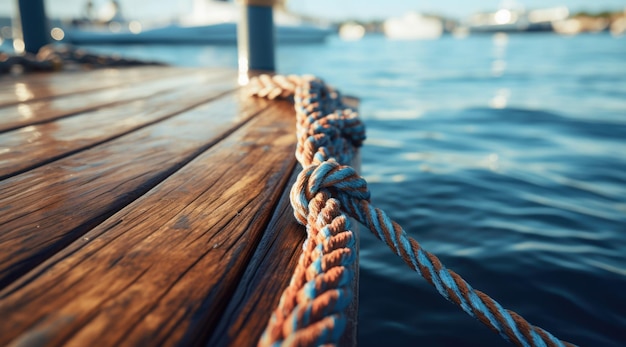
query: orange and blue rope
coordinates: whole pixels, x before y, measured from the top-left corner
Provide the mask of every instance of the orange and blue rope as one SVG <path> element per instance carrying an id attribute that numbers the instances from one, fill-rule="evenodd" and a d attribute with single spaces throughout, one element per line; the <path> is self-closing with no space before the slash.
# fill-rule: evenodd
<path id="1" fill-rule="evenodd" d="M 348 230 L 346 214 L 365 225 L 410 267 L 421 275 L 444 297 L 515 345 L 522 346 L 574 346 L 570 343 L 560 340 L 548 332 L 531 324 L 514 312 L 506 309 L 484 293 L 474 289 L 456 273 L 446 268 L 436 256 L 426 251 L 383 211 L 371 205 L 366 181 L 348 164 L 365 138 L 365 129 L 356 112 L 342 103 L 341 95 L 318 79 L 310 76 L 301 77 L 261 76 L 251 86 L 252 94 L 269 98 L 293 96 L 296 108 L 298 144 L 295 156 L 304 168 L 291 190 L 290 197 L 296 219 L 307 228 L 307 238 L 303 246 L 303 252 L 290 283 L 259 342 L 259 346 L 307 346 L 337 343 L 345 327 L 345 318 L 341 312 L 350 302 L 349 282 L 351 278 L 349 267 L 354 260 L 354 245 L 352 232 Z M 337 258 L 342 253 L 341 260 L 322 264 L 324 258 Z"/>

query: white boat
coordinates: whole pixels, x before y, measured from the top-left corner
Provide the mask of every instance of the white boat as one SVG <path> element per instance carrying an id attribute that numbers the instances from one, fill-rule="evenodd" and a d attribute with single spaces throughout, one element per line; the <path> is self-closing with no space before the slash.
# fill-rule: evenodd
<path id="1" fill-rule="evenodd" d="M 563 21 L 568 18 L 569 14 L 567 7 L 550 8 L 527 11 L 522 8 L 513 9 L 503 8 L 495 12 L 474 14 L 470 19 L 467 26 L 470 32 L 475 33 L 486 33 L 503 32 L 507 33 L 520 32 L 532 32 L 553 31 L 555 22 Z"/>
<path id="2" fill-rule="evenodd" d="M 397 40 L 413 40 L 436 39 L 442 35 L 443 31 L 443 25 L 442 21 L 436 18 L 427 17 L 415 12 L 410 12 L 399 18 L 390 18 L 385 21 L 383 27 L 384 33 L 387 38 Z"/>
<path id="3" fill-rule="evenodd" d="M 235 44 L 237 39 L 235 22 L 209 25 L 188 27 L 175 24 L 153 29 L 143 30 L 139 32 L 123 31 L 117 32 L 64 28 L 65 33 L 64 42 L 75 44 L 226 44 Z M 299 26 L 276 26 L 276 40 L 278 44 L 301 43 L 322 43 L 333 31 L 329 29 L 304 24 Z"/>
<path id="4" fill-rule="evenodd" d="M 105 26 L 64 26 L 64 41 L 73 44 L 225 44 L 235 44 L 237 40 L 237 23 L 241 15 L 239 6 L 234 3 L 196 0 L 191 14 L 180 18 L 177 23 L 161 25 L 134 21 L 128 22 L 112 22 Z M 322 43 L 334 30 L 329 26 L 310 24 L 283 12 L 274 10 L 274 19 L 276 26 L 276 40 L 277 44 L 304 43 Z"/>
<path id="5" fill-rule="evenodd" d="M 341 39 L 345 41 L 357 41 L 363 38 L 366 32 L 365 27 L 357 23 L 347 23 L 340 26 L 338 34 Z"/>

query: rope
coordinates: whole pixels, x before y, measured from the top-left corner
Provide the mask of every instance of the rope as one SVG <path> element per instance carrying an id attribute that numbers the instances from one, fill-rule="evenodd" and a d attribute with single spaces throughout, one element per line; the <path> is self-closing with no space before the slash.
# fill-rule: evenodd
<path id="1" fill-rule="evenodd" d="M 349 294 L 347 287 L 349 280 L 347 265 L 353 261 L 354 249 L 342 244 L 331 248 L 331 238 L 347 234 L 353 240 L 352 232 L 346 231 L 347 221 L 344 213 L 365 225 L 411 268 L 420 274 L 445 298 L 516 346 L 575 346 L 570 343 L 562 341 L 543 329 L 532 325 L 515 312 L 506 309 L 483 292 L 474 289 L 456 273 L 446 268 L 435 255 L 426 251 L 383 211 L 371 205 L 366 181 L 348 164 L 355 152 L 365 138 L 364 127 L 355 111 L 345 106 L 339 93 L 312 76 L 262 76 L 251 80 L 250 89 L 251 94 L 272 99 L 279 97 L 294 97 L 296 111 L 298 140 L 296 156 L 303 168 L 292 188 L 290 196 L 296 219 L 307 227 L 307 236 L 300 259 L 290 283 L 259 342 L 259 346 L 308 346 L 324 344 L 336 344 L 345 327 L 345 319 L 339 311 L 347 306 Z M 319 260 L 344 248 L 346 262 L 334 262 L 335 267 L 319 266 Z M 340 218 L 342 227 L 334 229 L 329 227 L 334 222 L 333 218 Z"/>
<path id="2" fill-rule="evenodd" d="M 351 268 L 357 254 L 354 234 L 349 229 L 349 220 L 341 210 L 339 201 L 333 197 L 330 191 L 324 189 L 312 194 L 308 200 L 310 208 L 298 217 L 300 222 L 306 226 L 307 238 L 303 245 L 303 250 L 289 285 L 284 291 L 277 308 L 272 315 L 267 328 L 259 342 L 259 346 L 283 345 L 288 346 L 310 346 L 336 343 L 345 329 L 347 318 L 343 312 L 352 301 L 353 295 L 350 285 L 354 274 Z M 337 93 L 321 84 L 311 76 L 300 77 L 294 76 L 287 77 L 262 75 L 250 84 L 251 92 L 255 95 L 272 98 L 307 94 L 309 106 L 303 108 L 302 99 L 295 102 L 299 105 L 297 159 L 310 168 L 327 161 L 331 153 L 338 153 L 342 163 L 349 163 L 356 151 L 352 142 L 360 144 L 364 138 L 364 129 L 355 112 L 338 103 L 339 98 Z M 308 172 L 314 175 L 330 175 L 331 179 L 343 180 L 347 177 L 333 175 L 331 171 Z M 306 86 L 314 86 L 318 94 L 314 96 L 311 89 L 304 91 Z M 298 190 L 292 190 L 291 200 L 297 199 Z M 326 145 L 315 150 L 311 147 L 322 142 Z M 341 108 L 343 112 L 331 112 Z M 311 104 L 315 97 L 316 106 Z M 307 140 L 311 136 L 315 141 Z"/>

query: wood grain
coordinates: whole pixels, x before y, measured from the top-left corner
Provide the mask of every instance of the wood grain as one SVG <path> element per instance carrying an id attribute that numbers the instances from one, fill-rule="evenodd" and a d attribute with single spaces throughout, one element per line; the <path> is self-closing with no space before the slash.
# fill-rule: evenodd
<path id="1" fill-rule="evenodd" d="M 114 140 L 0 182 L 0 276 L 0 288 L 5 286 L 140 196 L 202 152 L 223 138 L 247 120 L 268 106 L 267 101 L 248 98 L 240 92 L 224 97 L 166 120 Z"/>
<path id="2" fill-rule="evenodd" d="M 64 117 L 75 115 L 83 112 L 115 104 L 119 104 L 138 99 L 147 98 L 166 91 L 206 82 L 210 77 L 227 79 L 233 77 L 233 73 L 229 71 L 212 71 L 179 69 L 180 73 L 173 76 L 166 76 L 162 78 L 132 83 L 117 87 L 85 92 L 80 94 L 73 94 L 45 99 L 28 101 L 0 108 L 0 133 L 26 126 L 47 122 Z"/>
<path id="3" fill-rule="evenodd" d="M 180 70 L 175 68 L 153 67 L 135 67 L 119 69 L 103 69 L 88 71 L 72 71 L 56 73 L 45 73 L 22 76 L 4 76 L 0 80 L 0 107 L 32 100 L 55 97 L 64 95 L 82 93 L 95 90 L 119 86 L 129 83 L 135 83 L 155 78 L 161 78 L 166 75 L 179 74 Z"/>
<path id="4" fill-rule="evenodd" d="M 53 122 L 31 126 L 0 134 L 0 180 L 26 171 L 118 137 L 150 124 L 160 121 L 214 98 L 236 87 L 235 79 L 209 75 L 206 80 L 200 79 L 198 84 L 190 85 L 162 94 L 128 103 L 103 108 Z M 211 77 L 219 80 L 210 81 Z"/>
<path id="5" fill-rule="evenodd" d="M 297 165 L 281 198 L 277 208 L 236 290 L 217 327 L 208 340 L 207 346 L 239 346 L 256 344 L 266 327 L 271 314 L 276 308 L 283 291 L 288 285 L 301 253 L 301 247 L 306 237 L 305 227 L 297 223 L 290 203 L 289 192 L 302 168 Z M 358 327 L 359 261 L 359 223 L 351 218 L 351 229 L 355 235 L 357 256 L 351 268 L 355 276 L 352 282 L 353 301 L 345 310 L 348 321 L 346 329 L 340 340 L 339 346 L 356 346 Z M 345 97 L 343 102 L 358 110 L 359 100 L 353 97 Z M 359 172 L 361 167 L 361 158 L 358 151 L 350 165 Z"/>
<path id="6" fill-rule="evenodd" d="M 214 332 L 210 337 L 206 346 L 240 346 L 256 344 L 266 327 L 271 314 L 276 309 L 283 291 L 288 285 L 302 251 L 302 245 L 306 237 L 305 227 L 297 223 L 289 199 L 289 191 L 301 170 L 299 164 L 291 175 L 288 185 L 268 226 L 231 300 Z M 355 233 L 357 256 L 351 268 L 355 276 L 352 282 L 353 300 L 345 311 L 348 321 L 346 329 L 340 341 L 339 346 L 357 346 L 358 287 L 359 279 L 358 251 L 359 247 L 358 223 L 351 218 L 351 230 Z M 360 169 L 360 159 L 358 155 L 352 163 L 353 168 Z"/>
<path id="7" fill-rule="evenodd" d="M 185 166 L 139 199 L 117 213 L 7 288 L 0 293 L 0 316 L 7 318 L 7 323 L 0 325 L 0 344 L 27 342 L 35 338 L 47 345 L 87 346 L 92 345 L 186 345 L 197 343 L 197 337 L 213 329 L 232 294 L 265 228 L 295 164 L 294 117 L 288 117 L 293 105 L 276 101 L 272 106 Z"/>
<path id="8" fill-rule="evenodd" d="M 279 204 L 236 290 L 218 325 L 208 341 L 207 346 L 238 346 L 249 345 L 259 339 L 267 324 L 271 314 L 276 308 L 283 291 L 288 285 L 302 250 L 302 245 L 306 237 L 306 231 L 303 225 L 298 224 L 293 215 L 293 210 L 289 201 L 289 188 L 284 191 Z M 292 186 L 300 170 L 299 164 L 291 176 L 289 182 L 288 187 Z"/>
<path id="9" fill-rule="evenodd" d="M 239 346 L 255 345 L 291 276 L 300 254 L 306 231 L 295 222 L 287 194 L 300 168 L 295 163 L 295 124 L 293 104 L 247 97 L 242 90 L 234 91 L 235 73 L 219 70 L 142 67 L 116 70 L 0 77 L 0 346 L 177 345 Z M 349 308 L 351 321 L 340 345 L 356 345 L 357 298 Z M 350 105 L 356 107 L 359 100 L 349 99 Z M 358 295 L 358 276 L 353 289 Z"/>

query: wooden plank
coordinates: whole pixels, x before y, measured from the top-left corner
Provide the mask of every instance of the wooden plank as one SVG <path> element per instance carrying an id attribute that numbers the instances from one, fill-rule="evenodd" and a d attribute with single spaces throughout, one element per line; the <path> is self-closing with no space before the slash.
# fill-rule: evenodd
<path id="1" fill-rule="evenodd" d="M 125 67 L 107 68 L 87 70 L 69 70 L 51 73 L 47 72 L 30 73 L 21 75 L 8 75 L 0 76 L 0 95 L 14 91 L 14 84 L 21 83 L 30 88 L 35 88 L 56 85 L 70 84 L 84 78 L 91 80 L 93 85 L 101 81 L 113 80 L 122 81 L 131 81 L 146 77 L 157 78 L 163 73 L 169 74 L 185 68 L 156 66 L 138 66 L 134 67 Z M 57 95 L 49 95 L 42 97 L 59 96 Z M 22 102 L 26 100 L 18 100 Z"/>
<path id="2" fill-rule="evenodd" d="M 79 93 L 118 86 L 130 83 L 135 83 L 153 78 L 180 73 L 180 69 L 160 67 L 136 67 L 120 69 L 104 69 L 88 71 L 79 71 L 19 76 L 6 76 L 0 80 L 0 85 L 4 86 L 0 90 L 0 106 L 4 106 L 32 100 L 47 98 Z"/>
<path id="3" fill-rule="evenodd" d="M 0 293 L 0 316 L 7 318 L 6 323 L 0 326 L 0 344 L 26 344 L 79 346 L 100 345 L 191 345 L 201 342 L 196 339 L 216 324 L 261 236 L 294 166 L 295 139 L 293 132 L 295 122 L 291 103 L 275 102 L 270 108 L 191 162 L 141 198 L 107 220 L 52 258 Z"/>
<path id="4" fill-rule="evenodd" d="M 102 107 L 126 102 L 155 95 L 171 89 L 180 88 L 190 84 L 197 84 L 203 82 L 208 74 L 223 78 L 233 74 L 228 71 L 218 71 L 212 72 L 182 69 L 180 73 L 173 76 L 164 76 L 164 77 L 108 89 L 91 91 L 79 94 L 73 94 L 40 100 L 34 100 L 0 108 L 0 133 L 30 125 L 38 124 Z"/>
<path id="5" fill-rule="evenodd" d="M 289 189 L 286 189 L 252 259 L 219 323 L 209 339 L 207 346 L 240 346 L 251 345 L 253 341 L 258 341 L 267 324 L 271 314 L 276 308 L 283 291 L 288 285 L 302 250 L 301 246 L 306 238 L 306 229 L 297 223 L 293 215 L 293 210 L 289 201 Z M 301 168 L 298 166 L 291 176 L 288 186 L 292 186 Z"/>
<path id="6" fill-rule="evenodd" d="M 289 198 L 289 191 L 301 170 L 299 164 L 292 174 L 286 189 L 272 218 L 235 292 L 218 325 L 209 340 L 207 346 L 239 346 L 250 345 L 254 342 L 258 341 L 266 327 L 271 314 L 277 307 L 281 296 L 284 290 L 288 285 L 302 251 L 302 245 L 306 237 L 306 231 L 304 226 L 298 224 L 294 217 Z M 355 276 L 352 282 L 353 300 L 345 311 L 348 321 L 346 329 L 340 341 L 339 346 L 357 346 L 358 289 L 359 278 L 358 253 L 358 223 L 351 218 L 351 229 L 354 233 L 357 245 L 357 256 L 352 266 Z M 358 169 L 360 165 L 360 159 L 358 155 L 351 165 Z"/>
<path id="7" fill-rule="evenodd" d="M 254 255 L 218 325 L 210 337 L 207 346 L 242 346 L 258 340 L 266 327 L 271 313 L 276 309 L 283 291 L 288 285 L 301 253 L 301 248 L 306 236 L 305 227 L 298 224 L 293 215 L 293 209 L 290 203 L 289 192 L 302 168 L 298 164 L 290 178 L 288 185 Z M 340 341 L 339 346 L 357 346 L 359 275 L 359 241 L 358 222 L 350 218 L 356 242 L 357 256 L 351 268 L 355 276 L 352 282 L 353 300 L 345 311 L 348 321 L 346 329 Z M 344 97 L 344 103 L 358 110 L 359 99 L 352 97 Z M 350 166 L 359 171 L 361 166 L 360 153 L 356 154 Z"/>
<path id="8" fill-rule="evenodd" d="M 45 164 L 123 135 L 142 127 L 162 120 L 188 109 L 235 88 L 236 84 L 234 73 L 231 78 L 210 74 L 199 79 L 197 85 L 189 85 L 167 93 L 125 104 L 111 106 L 53 122 L 35 125 L 0 134 L 0 179 L 7 178 Z"/>
<path id="9" fill-rule="evenodd" d="M 35 72 L 15 75 L 9 74 L 0 76 L 0 92 L 4 91 L 11 83 L 18 82 L 22 82 L 30 85 L 47 84 L 59 82 L 65 83 L 70 81 L 78 76 L 83 76 L 97 78 L 105 76 L 118 75 L 126 75 L 124 72 L 147 74 L 149 72 L 154 74 L 172 68 L 167 66 L 137 66 L 133 67 L 120 67 L 104 68 L 81 70 L 68 70 L 53 72 Z"/>
<path id="10" fill-rule="evenodd" d="M 134 132 L 128 135 L 0 182 L 0 289 L 23 274 L 147 191 L 253 116 L 268 106 L 268 102 L 263 100 L 252 100 L 239 91 L 159 123 Z"/>

